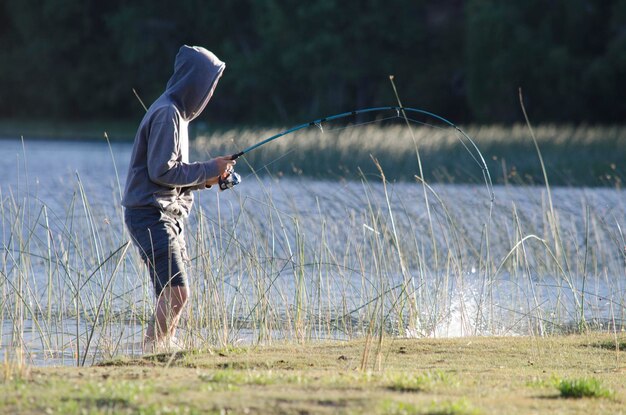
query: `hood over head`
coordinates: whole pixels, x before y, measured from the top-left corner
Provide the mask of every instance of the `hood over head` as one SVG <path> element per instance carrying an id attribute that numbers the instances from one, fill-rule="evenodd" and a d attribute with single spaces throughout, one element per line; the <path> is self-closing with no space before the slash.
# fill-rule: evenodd
<path id="1" fill-rule="evenodd" d="M 174 72 L 167 84 L 165 94 L 171 97 L 176 104 L 184 120 L 190 121 L 197 117 L 203 110 L 209 101 L 220 77 L 225 67 L 225 63 L 219 60 L 213 53 L 202 47 L 183 45 L 176 56 Z"/>

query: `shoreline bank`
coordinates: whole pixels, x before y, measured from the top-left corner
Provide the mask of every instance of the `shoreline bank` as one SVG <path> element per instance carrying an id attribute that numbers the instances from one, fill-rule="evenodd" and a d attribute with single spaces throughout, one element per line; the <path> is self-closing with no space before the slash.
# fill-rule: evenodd
<path id="1" fill-rule="evenodd" d="M 72 368 L 64 367 L 47 368 L 19 367 L 5 361 L 0 412 L 13 413 L 240 413 L 260 414 L 299 413 L 449 414 L 604 413 L 624 413 L 623 404 L 626 393 L 624 348 L 626 341 L 624 335 L 591 333 L 580 335 L 537 337 L 472 337 L 449 339 L 412 339 L 384 338 L 381 346 L 377 339 L 334 342 L 287 343 L 245 348 L 229 348 L 150 355 L 139 358 L 116 358 L 91 367 Z M 607 394 L 583 399 L 566 399 L 559 387 L 566 380 L 595 380 Z"/>

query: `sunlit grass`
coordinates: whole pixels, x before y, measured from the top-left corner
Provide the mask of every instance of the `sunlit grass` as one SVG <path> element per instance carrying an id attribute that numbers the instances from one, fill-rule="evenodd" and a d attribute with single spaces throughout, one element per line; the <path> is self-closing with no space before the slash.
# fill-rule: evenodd
<path id="1" fill-rule="evenodd" d="M 370 155 L 375 156 L 381 163 L 389 180 L 412 180 L 417 168 L 414 143 L 404 121 L 400 119 L 382 128 L 379 124 L 334 130 L 331 124 L 323 131 L 313 127 L 279 139 L 246 155 L 246 161 L 256 170 L 262 172 L 266 170 L 275 175 L 299 175 L 330 178 L 341 177 L 359 178 L 357 166 L 367 174 L 376 174 L 376 170 L 370 161 Z M 626 128 L 618 126 L 558 125 L 544 125 L 534 128 L 538 144 L 541 148 L 552 185 L 579 185 L 622 186 L 626 174 L 622 161 L 626 156 Z M 543 184 L 540 165 L 526 126 L 521 124 L 512 126 L 463 126 L 464 131 L 475 140 L 486 159 L 494 181 L 503 184 Z M 426 179 L 430 182 L 479 183 L 483 180 L 479 171 L 475 170 L 466 152 L 449 130 L 416 125 L 414 130 L 424 166 Z M 193 146 L 199 154 L 218 154 L 238 151 L 277 133 L 281 130 L 244 129 L 201 133 Z"/>
<path id="2" fill-rule="evenodd" d="M 622 410 L 625 391 L 619 356 L 615 351 L 599 349 L 593 345 L 611 339 L 608 334 L 588 333 L 583 335 L 536 337 L 471 337 L 455 339 L 393 339 L 383 344 L 381 370 L 359 370 L 360 359 L 366 344 L 366 339 L 336 342 L 278 343 L 273 345 L 220 349 L 205 352 L 191 351 L 161 356 L 123 357 L 87 368 L 33 368 L 23 376 L 0 382 L 0 413 L 225 413 L 275 414 L 300 413 L 437 414 L 461 415 L 506 413 L 512 415 L 534 413 L 566 413 L 579 414 L 618 413 Z M 570 379 L 568 387 L 594 399 L 565 399 L 558 386 L 567 384 L 563 379 Z"/>

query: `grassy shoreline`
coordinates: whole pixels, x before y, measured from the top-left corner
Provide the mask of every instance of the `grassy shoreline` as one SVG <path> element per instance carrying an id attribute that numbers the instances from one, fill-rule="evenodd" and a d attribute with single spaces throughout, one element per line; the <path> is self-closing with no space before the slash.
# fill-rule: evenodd
<path id="1" fill-rule="evenodd" d="M 38 120 L 0 120 L 0 139 L 18 139 L 22 137 L 27 140 L 47 140 L 90 141 L 103 139 L 105 131 L 111 141 L 132 141 L 136 132 L 138 121 L 104 120 L 96 120 L 71 122 Z"/>
<path id="2" fill-rule="evenodd" d="M 377 340 L 372 343 L 364 339 L 346 342 L 290 343 L 252 347 L 180 352 L 174 355 L 154 355 L 136 359 L 122 358 L 104 362 L 94 367 L 72 368 L 65 367 L 47 368 L 16 367 L 5 361 L 0 407 L 2 413 L 164 413 L 293 414 L 314 413 L 431 414 L 492 414 L 561 413 L 565 414 L 624 413 L 623 403 L 626 395 L 624 348 L 626 340 L 623 335 L 590 333 L 572 336 L 524 337 L 473 337 L 449 339 L 411 339 L 385 338 L 380 349 Z M 562 385 L 569 381 L 597 384 L 601 393 L 579 399 L 567 398 Z"/>
<path id="3" fill-rule="evenodd" d="M 483 180 L 481 167 L 476 165 L 462 144 L 448 131 L 438 128 L 414 126 L 415 137 L 411 138 L 410 131 L 399 120 L 393 125 L 370 125 L 354 128 L 338 125 L 329 125 L 327 129 L 309 128 L 288 136 L 243 157 L 238 168 L 244 175 L 254 171 L 264 174 L 298 176 L 329 179 L 359 179 L 363 176 L 378 176 L 378 170 L 371 157 L 378 159 L 389 180 L 413 181 L 418 173 L 415 148 L 417 142 L 424 166 L 424 177 L 428 182 L 480 184 Z M 621 161 L 626 157 L 626 126 L 538 125 L 535 130 L 550 179 L 551 185 L 621 187 L 626 177 Z M 526 125 L 468 125 L 461 128 L 475 141 L 483 156 L 494 182 L 498 184 L 543 184 L 543 177 L 535 148 Z M 139 121 L 104 120 L 75 122 L 0 120 L 0 139 L 51 140 L 88 141 L 104 141 L 104 133 L 112 142 L 132 142 Z M 209 126 L 204 121 L 190 124 L 191 147 L 197 159 L 204 159 L 211 156 L 234 153 L 285 129 L 248 126 Z"/>
<path id="4" fill-rule="evenodd" d="M 309 128 L 289 135 L 244 156 L 237 167 L 244 173 L 250 168 L 260 172 L 273 174 L 338 179 L 358 179 L 362 177 L 379 177 L 378 169 L 372 159 L 378 160 L 388 180 L 414 181 L 416 175 L 423 176 L 429 182 L 482 184 L 484 179 L 482 162 L 470 142 L 450 126 L 413 125 L 411 130 L 396 121 L 395 125 L 382 126 L 374 124 L 355 128 Z M 626 128 L 618 126 L 604 126 L 543 125 L 533 128 L 551 181 L 549 185 L 621 187 L 626 175 L 621 162 L 626 156 Z M 527 126 L 471 125 L 462 127 L 464 131 L 475 143 L 495 184 L 545 185 L 538 156 Z M 192 145 L 198 154 L 228 154 L 234 148 L 239 150 L 279 132 L 279 130 L 257 130 L 244 128 L 199 135 Z M 416 146 L 420 153 L 423 172 L 419 169 L 416 155 Z"/>

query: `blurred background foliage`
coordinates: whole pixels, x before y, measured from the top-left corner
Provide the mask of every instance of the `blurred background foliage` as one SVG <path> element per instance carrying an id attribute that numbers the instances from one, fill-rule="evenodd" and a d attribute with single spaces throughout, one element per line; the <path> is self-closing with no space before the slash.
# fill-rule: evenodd
<path id="1" fill-rule="evenodd" d="M 160 94 L 173 69 L 174 56 L 182 43 L 206 46 L 228 64 L 205 120 L 227 124 L 278 124 L 305 120 L 361 107 L 396 104 L 388 76 L 394 74 L 404 104 L 434 111 L 460 123 L 514 123 L 522 120 L 517 91 L 521 86 L 533 122 L 622 123 L 626 110 L 626 0 L 528 0 L 521 2 L 502 0 L 365 0 L 361 1 L 321 0 L 310 2 L 290 0 L 167 1 L 163 0 L 0 0 L 0 118 L 69 120 L 102 119 L 137 119 L 144 112 L 131 91 L 135 88 L 147 104 Z"/>

